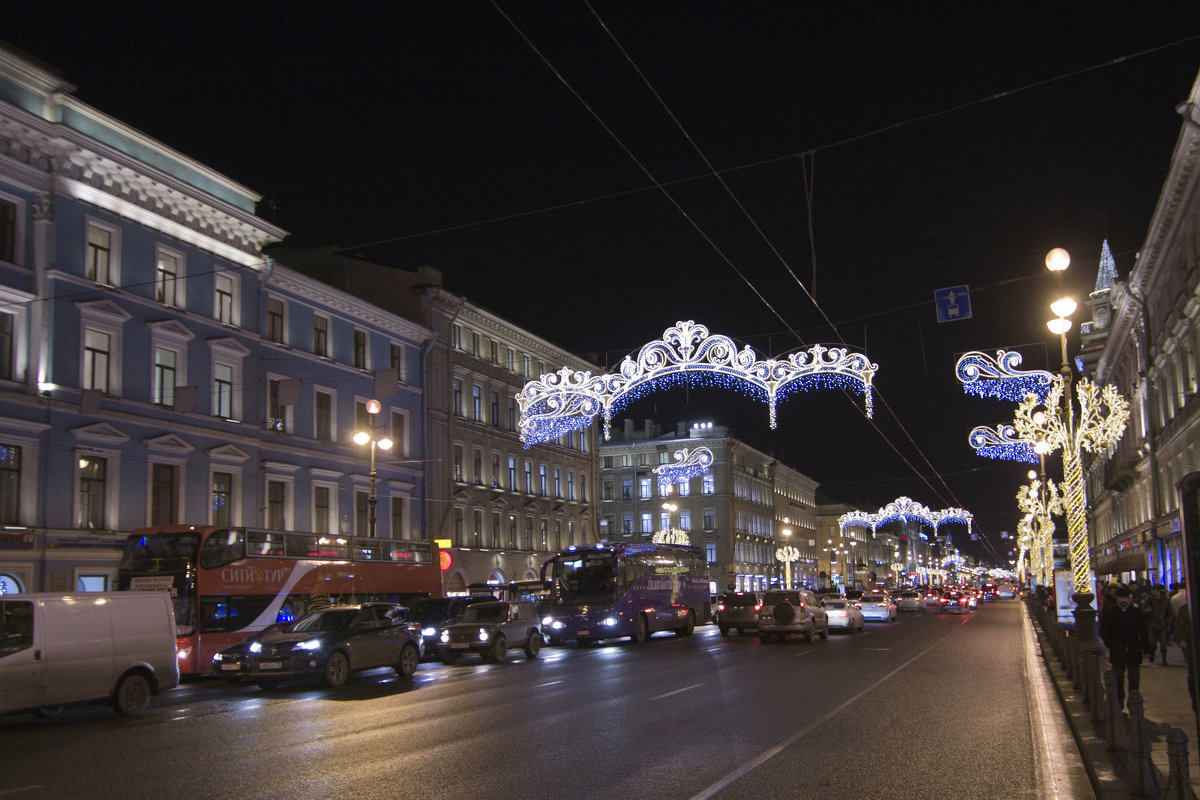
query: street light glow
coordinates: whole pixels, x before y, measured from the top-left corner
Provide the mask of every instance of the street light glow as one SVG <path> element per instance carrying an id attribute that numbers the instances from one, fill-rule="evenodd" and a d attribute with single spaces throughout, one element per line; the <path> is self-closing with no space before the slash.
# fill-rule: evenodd
<path id="1" fill-rule="evenodd" d="M 1045 258 L 1045 264 L 1048 269 L 1053 272 L 1060 272 L 1067 269 L 1070 264 L 1070 256 L 1068 251 L 1062 248 L 1054 248 L 1048 252 Z"/>
<path id="2" fill-rule="evenodd" d="M 1058 335 L 1064 335 L 1070 329 L 1072 324 L 1070 320 L 1061 317 L 1048 321 L 1046 324 L 1051 333 Z"/>
<path id="3" fill-rule="evenodd" d="M 1064 297 L 1053 302 L 1050 307 L 1053 313 L 1060 317 L 1069 317 L 1077 310 L 1077 302 L 1072 298 L 1068 297 Z"/>

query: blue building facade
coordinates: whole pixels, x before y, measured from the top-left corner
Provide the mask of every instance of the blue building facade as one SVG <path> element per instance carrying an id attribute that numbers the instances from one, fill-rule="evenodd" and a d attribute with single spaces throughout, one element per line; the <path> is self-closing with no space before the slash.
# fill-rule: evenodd
<path id="1" fill-rule="evenodd" d="M 125 533 L 159 523 L 224 524 L 409 539 L 422 537 L 424 492 L 421 354 L 430 330 L 274 262 L 262 250 L 287 233 L 254 214 L 257 194 L 72 97 L 74 88 L 44 68 L 0 48 L 0 592 L 111 589 Z M 373 434 L 367 445 L 354 444 L 350 435 L 365 428 Z M 392 450 L 372 449 L 384 437 L 396 441 Z"/>

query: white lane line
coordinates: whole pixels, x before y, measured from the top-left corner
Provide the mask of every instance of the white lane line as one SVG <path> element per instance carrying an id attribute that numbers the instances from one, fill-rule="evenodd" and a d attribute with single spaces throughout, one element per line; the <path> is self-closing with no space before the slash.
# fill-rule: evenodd
<path id="1" fill-rule="evenodd" d="M 543 688 L 545 687 L 563 683 L 563 680 L 556 680 L 545 683 L 536 685 L 534 688 Z"/>
<path id="2" fill-rule="evenodd" d="M 953 628 L 936 641 L 888 674 L 855 695 L 851 697 L 821 717 L 813 721 L 779 743 L 690 798 L 690 800 L 708 800 L 742 777 L 749 773 L 786 749 L 813 730 L 839 715 L 847 708 L 872 691 L 885 683 L 939 644 L 942 639 L 954 632 Z"/>
<path id="3" fill-rule="evenodd" d="M 796 653 L 797 656 L 801 656 L 809 654 L 816 652 L 815 650 L 804 650 Z"/>
<path id="4" fill-rule="evenodd" d="M 649 699 L 652 701 L 661 699 L 697 688 L 698 688 L 704 685 L 703 683 L 700 683 L 678 689 Z"/>
<path id="5" fill-rule="evenodd" d="M 0 790 L 0 796 L 12 795 L 23 792 L 31 791 L 44 788 L 42 785 L 31 785 L 28 786 L 4 790 Z"/>

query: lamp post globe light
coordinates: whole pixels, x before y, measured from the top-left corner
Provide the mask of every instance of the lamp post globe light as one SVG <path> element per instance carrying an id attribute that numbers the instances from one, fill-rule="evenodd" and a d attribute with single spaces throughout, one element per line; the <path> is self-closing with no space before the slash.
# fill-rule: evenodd
<path id="1" fill-rule="evenodd" d="M 376 536 L 376 449 L 388 451 L 392 448 L 393 442 L 387 435 L 376 436 L 376 418 L 381 410 L 381 403 L 376 399 L 371 399 L 365 405 L 365 409 L 370 417 L 370 430 L 358 430 L 353 433 L 352 440 L 356 445 L 369 447 L 370 457 L 368 510 L 369 536 Z"/>
<path id="2" fill-rule="evenodd" d="M 777 549 L 775 555 L 776 559 L 784 563 L 785 569 L 785 574 L 784 589 L 792 589 L 791 564 L 799 560 L 800 556 L 798 549 L 788 544 Z M 785 528 L 781 531 L 786 541 L 790 541 L 791 531 Z"/>
<path id="3" fill-rule="evenodd" d="M 1067 356 L 1066 334 L 1072 325 L 1067 317 L 1077 307 L 1073 300 L 1065 298 L 1052 304 L 1051 309 L 1057 317 L 1047 323 L 1048 329 L 1060 337 L 1062 354 L 1060 373 L 1054 378 L 1043 409 L 1036 395 L 1028 395 L 1019 407 L 1014 422 L 1018 437 L 1035 444 L 1035 451 L 1041 455 L 1061 449 L 1063 456 L 1062 504 L 1066 515 L 1077 635 L 1081 641 L 1094 642 L 1096 633 L 1090 578 L 1091 569 L 1081 462 L 1081 451 L 1100 452 L 1118 441 L 1124 432 L 1128 418 L 1128 401 L 1111 385 L 1100 388 L 1085 377 L 1074 388 L 1079 407 L 1078 419 L 1071 397 L 1072 369 Z M 1047 268 L 1062 271 L 1069 263 L 1069 255 L 1058 247 L 1046 256 Z"/>

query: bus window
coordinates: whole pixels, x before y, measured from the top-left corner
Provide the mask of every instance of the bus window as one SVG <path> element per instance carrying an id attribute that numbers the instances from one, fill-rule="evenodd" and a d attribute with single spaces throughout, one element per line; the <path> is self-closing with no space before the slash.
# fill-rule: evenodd
<path id="1" fill-rule="evenodd" d="M 317 536 L 294 534 L 288 534 L 285 538 L 285 544 L 286 556 L 296 558 L 316 557 L 318 553 Z"/>
<path id="2" fill-rule="evenodd" d="M 285 555 L 285 535 L 279 532 L 261 531 L 248 531 L 247 536 L 247 554 L 251 556 L 276 556 L 281 557 Z"/>
<path id="3" fill-rule="evenodd" d="M 240 630 L 255 620 L 267 607 L 274 598 L 274 595 L 226 595 L 228 596 L 202 598 L 200 612 L 200 632 L 226 632 Z"/>
<path id="4" fill-rule="evenodd" d="M 219 567 L 245 558 L 245 536 L 243 531 L 235 529 L 217 531 L 205 541 L 200 556 L 200 566 L 207 569 Z"/>
<path id="5" fill-rule="evenodd" d="M 365 561 L 377 561 L 383 559 L 382 544 L 379 540 L 370 541 L 356 540 L 353 544 L 352 560 Z"/>

